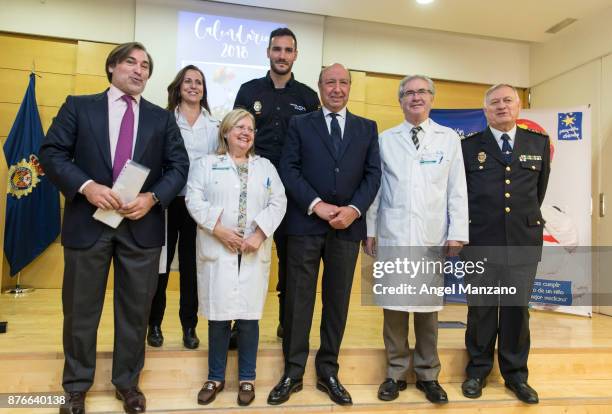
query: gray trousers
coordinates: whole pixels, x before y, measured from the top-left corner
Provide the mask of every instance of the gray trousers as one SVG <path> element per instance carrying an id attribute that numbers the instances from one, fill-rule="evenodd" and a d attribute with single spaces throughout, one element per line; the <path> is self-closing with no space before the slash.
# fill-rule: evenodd
<path id="1" fill-rule="evenodd" d="M 112 260 L 114 268 L 114 341 L 112 375 L 112 383 L 118 388 L 122 389 L 137 385 L 140 372 L 144 365 L 146 331 L 151 304 L 157 285 L 159 260 L 161 248 L 142 248 L 135 243 L 125 219 L 117 229 L 106 228 L 99 239 L 92 247 L 85 249 L 64 248 L 65 267 L 62 294 L 62 300 L 64 317 L 63 338 L 65 361 L 63 376 L 63 386 L 66 392 L 87 391 L 93 383 L 96 361 L 96 349 L 97 331 L 103 307 L 109 269 Z"/>
<path id="2" fill-rule="evenodd" d="M 418 381 L 428 381 L 437 380 L 440 370 L 440 362 L 437 349 L 438 327 L 438 312 L 414 312 L 414 325 L 416 341 L 414 349 L 413 368 Z M 388 364 L 387 377 L 397 380 L 405 380 L 410 370 L 408 337 L 409 327 L 409 312 L 398 311 L 383 309 L 384 315 L 383 336 Z"/>

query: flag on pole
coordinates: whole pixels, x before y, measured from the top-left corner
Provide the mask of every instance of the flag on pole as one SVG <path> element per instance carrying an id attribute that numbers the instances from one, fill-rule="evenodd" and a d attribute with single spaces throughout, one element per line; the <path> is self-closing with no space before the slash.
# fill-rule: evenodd
<path id="1" fill-rule="evenodd" d="M 38 154 L 44 135 L 37 106 L 35 94 L 35 74 L 31 73 L 28 87 L 16 118 L 4 146 L 4 152 L 8 167 L 8 177 L 4 248 L 10 267 L 10 275 L 14 276 L 39 255 L 58 237 L 60 230 L 60 213 L 59 192 L 46 177 L 39 163 Z"/>

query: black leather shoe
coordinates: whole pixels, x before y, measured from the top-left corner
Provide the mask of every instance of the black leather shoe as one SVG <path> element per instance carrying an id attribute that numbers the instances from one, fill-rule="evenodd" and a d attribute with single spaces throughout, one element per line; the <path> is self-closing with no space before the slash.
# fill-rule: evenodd
<path id="1" fill-rule="evenodd" d="M 195 328 L 184 328 L 183 331 L 183 343 L 186 348 L 191 349 L 196 349 L 199 347 L 200 341 L 196 333 L 196 332 Z"/>
<path id="2" fill-rule="evenodd" d="M 448 403 L 448 398 L 446 393 L 440 385 L 438 381 L 416 381 L 416 388 L 424 392 L 428 400 L 433 403 L 438 404 L 444 404 Z"/>
<path id="3" fill-rule="evenodd" d="M 319 377 L 317 381 L 317 389 L 327 393 L 332 401 L 340 405 L 352 405 L 352 399 L 350 395 L 346 389 L 342 385 L 336 376 L 331 376 L 325 378 Z"/>
<path id="4" fill-rule="evenodd" d="M 284 375 L 279 382 L 271 391 L 268 396 L 267 403 L 271 405 L 278 405 L 288 401 L 292 393 L 301 391 L 303 387 L 303 383 L 302 379 L 293 379 Z"/>
<path id="5" fill-rule="evenodd" d="M 238 347 L 238 334 L 237 325 L 235 321 L 234 321 L 231 329 L 229 345 L 229 349 L 232 350 L 236 350 Z"/>
<path id="6" fill-rule="evenodd" d="M 282 324 L 279 323 L 277 327 L 277 334 L 276 332 L 277 337 L 282 339 L 284 335 L 284 330 Z"/>
<path id="7" fill-rule="evenodd" d="M 505 386 L 515 393 L 516 396 L 519 400 L 528 404 L 538 404 L 539 400 L 537 392 L 525 382 L 506 382 Z"/>
<path id="8" fill-rule="evenodd" d="M 481 397 L 482 393 L 482 389 L 486 386 L 486 378 L 473 377 L 465 380 L 462 384 L 462 392 L 465 397 L 474 399 Z"/>
<path id="9" fill-rule="evenodd" d="M 386 378 L 384 382 L 379 386 L 378 393 L 378 399 L 385 401 L 390 401 L 394 400 L 399 397 L 399 392 L 404 390 L 408 387 L 406 381 L 401 380 L 397 381 L 391 378 Z"/>
<path id="10" fill-rule="evenodd" d="M 144 413 L 146 410 L 146 400 L 144 395 L 138 387 L 134 386 L 126 389 L 116 389 L 115 395 L 117 399 L 123 401 L 123 408 L 126 413 L 131 414 Z"/>
<path id="11" fill-rule="evenodd" d="M 160 347 L 163 345 L 164 339 L 161 329 L 162 328 L 158 325 L 150 325 L 148 331 L 147 338 L 147 342 L 150 346 L 155 347 Z"/>
<path id="12" fill-rule="evenodd" d="M 59 413 L 62 414 L 85 414 L 85 402 L 86 392 L 70 392 L 65 395 L 66 401 L 60 408 Z"/>

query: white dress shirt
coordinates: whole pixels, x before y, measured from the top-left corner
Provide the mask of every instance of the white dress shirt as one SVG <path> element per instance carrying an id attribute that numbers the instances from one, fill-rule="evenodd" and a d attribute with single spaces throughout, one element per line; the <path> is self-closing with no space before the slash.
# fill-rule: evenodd
<path id="1" fill-rule="evenodd" d="M 508 141 L 511 148 L 515 147 L 514 146 L 515 139 L 517 126 L 516 127 L 516 123 L 513 128 L 510 131 L 506 132 L 498 130 L 490 126 L 489 126 L 493 135 L 497 142 L 500 149 L 501 150 L 503 145 L 503 141 L 500 137 L 504 134 L 508 135 L 510 139 Z"/>

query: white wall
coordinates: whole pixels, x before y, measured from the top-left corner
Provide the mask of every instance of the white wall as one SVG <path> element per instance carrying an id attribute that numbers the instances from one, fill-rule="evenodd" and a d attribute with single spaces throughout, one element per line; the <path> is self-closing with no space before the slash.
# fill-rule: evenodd
<path id="1" fill-rule="evenodd" d="M 612 6 L 604 11 L 584 20 L 580 20 L 566 28 L 552 39 L 544 43 L 532 45 L 530 53 L 530 67 L 531 85 L 537 85 L 562 73 L 566 72 L 593 60 L 612 53 Z"/>
<path id="2" fill-rule="evenodd" d="M 421 73 L 434 78 L 477 83 L 508 83 L 521 87 L 529 87 L 529 43 L 499 40 L 442 32 L 329 17 L 325 21 L 325 31 L 323 51 L 323 64 L 337 62 L 344 63 L 349 69 L 394 74 Z"/>
<path id="3" fill-rule="evenodd" d="M 133 40 L 134 32 L 134 20 L 135 0 L 0 0 L 0 30 L 11 32 L 63 38 L 85 40 L 112 43 L 121 43 Z"/>

